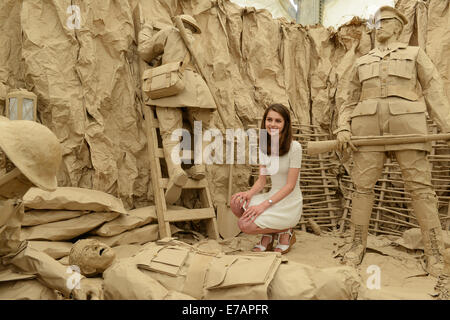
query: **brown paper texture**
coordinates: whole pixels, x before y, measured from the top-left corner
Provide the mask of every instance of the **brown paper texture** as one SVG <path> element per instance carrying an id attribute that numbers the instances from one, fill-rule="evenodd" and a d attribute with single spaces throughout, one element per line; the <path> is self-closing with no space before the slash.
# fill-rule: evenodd
<path id="1" fill-rule="evenodd" d="M 67 220 L 49 223 L 31 227 L 23 227 L 21 230 L 21 240 L 45 240 L 54 241 L 69 240 L 86 233 L 94 229 L 105 222 L 115 219 L 115 218 L 121 214 L 117 212 L 94 212 L 75 218 Z"/>
<path id="2" fill-rule="evenodd" d="M 126 213 L 121 200 L 109 194 L 95 190 L 67 187 L 62 187 L 53 192 L 44 191 L 38 188 L 32 188 L 25 194 L 23 198 L 25 206 L 32 209 L 75 210 L 104 211 L 112 211 L 120 213 Z"/>
<path id="3" fill-rule="evenodd" d="M 109 237 L 91 236 L 87 238 L 92 239 L 96 239 L 112 247 L 120 245 L 133 244 L 144 244 L 148 242 L 157 240 L 159 232 L 158 229 L 158 224 L 150 224 L 152 225 L 147 225 L 133 230 L 127 231 L 115 236 Z"/>
<path id="4" fill-rule="evenodd" d="M 17 281 L 13 281 L 2 283 L 0 283 L 0 300 L 60 300 L 61 296 L 56 291 L 49 288 L 37 280 L 21 280 Z"/>
<path id="5" fill-rule="evenodd" d="M 44 224 L 57 221 L 66 220 L 81 216 L 83 214 L 87 213 L 87 211 L 82 211 L 54 210 L 29 210 L 24 213 L 24 217 L 22 221 L 22 226 L 32 226 Z"/>
<path id="6" fill-rule="evenodd" d="M 104 224 L 98 229 L 92 232 L 97 235 L 106 237 L 113 236 L 117 235 L 128 230 L 131 230 L 153 222 L 157 222 L 157 218 L 154 206 L 147 207 L 131 210 L 126 214 L 122 214 L 117 218 Z"/>
<path id="7" fill-rule="evenodd" d="M 55 259 L 59 259 L 68 255 L 72 246 L 71 242 L 49 241 L 28 241 L 28 245 L 33 248 L 39 251 L 41 251 L 47 254 L 53 258 Z"/>
<path id="8" fill-rule="evenodd" d="M 325 129 L 331 131 L 345 94 L 344 84 L 354 60 L 371 49 L 372 44 L 364 23 L 356 19 L 337 30 L 291 24 L 282 19 L 273 19 L 268 11 L 240 7 L 229 1 L 190 0 L 182 1 L 141 0 L 112 2 L 53 0 L 45 2 L 32 0 L 22 4 L 12 0 L 4 0 L 1 5 L 0 28 L 5 31 L 0 37 L 0 83 L 11 88 L 27 86 L 38 96 L 38 117 L 60 138 L 64 151 L 63 164 L 58 178 L 60 186 L 88 188 L 113 194 L 122 200 L 127 209 L 150 205 L 153 199 L 148 168 L 148 156 L 141 112 L 140 81 L 136 38 L 144 22 L 158 27 L 172 25 L 170 17 L 180 13 L 192 14 L 203 30 L 199 41 L 195 41 L 195 49 L 201 55 L 213 92 L 218 97 L 219 107 L 225 116 L 225 127 L 247 128 L 270 102 L 281 102 L 290 106 L 297 122 L 305 124 L 319 124 Z M 448 20 L 449 10 L 446 1 L 432 0 L 426 3 L 407 0 L 398 0 L 397 7 L 412 21 L 405 29 L 402 41 L 421 46 L 431 58 L 444 79 L 447 97 L 450 91 L 450 63 L 446 49 L 450 41 L 448 33 Z M 214 166 L 213 200 L 226 194 L 226 167 Z M 67 9 L 69 5 L 79 5 L 82 18 L 83 28 L 69 29 Z M 237 168 L 234 179 L 236 190 L 247 186 L 248 168 Z M 213 120 L 218 127 L 224 126 L 216 113 Z"/>

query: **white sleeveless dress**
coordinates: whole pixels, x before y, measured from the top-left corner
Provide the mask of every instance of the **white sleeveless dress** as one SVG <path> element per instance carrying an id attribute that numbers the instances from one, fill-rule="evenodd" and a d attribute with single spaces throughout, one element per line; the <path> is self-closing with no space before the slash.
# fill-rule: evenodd
<path id="1" fill-rule="evenodd" d="M 254 220 L 255 224 L 261 228 L 284 229 L 295 227 L 299 222 L 302 212 L 302 207 L 303 201 L 298 179 L 293 191 L 283 199 L 267 209 Z M 276 168 L 275 157 L 270 156 L 267 167 L 271 176 L 272 186 L 270 191 L 253 196 L 248 207 L 257 205 L 271 197 L 279 191 L 282 187 L 286 185 L 288 172 L 289 168 L 301 168 L 302 148 L 299 142 L 293 140 L 289 152 L 283 156 L 279 157 L 279 161 L 278 170 L 272 170 L 275 172 L 270 172 L 272 168 Z"/>

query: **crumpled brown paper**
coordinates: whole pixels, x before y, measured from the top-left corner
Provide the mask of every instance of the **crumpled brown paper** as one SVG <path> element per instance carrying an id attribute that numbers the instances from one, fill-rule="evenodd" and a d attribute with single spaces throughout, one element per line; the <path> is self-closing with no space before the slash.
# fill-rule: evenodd
<path id="1" fill-rule="evenodd" d="M 14 0 L 4 0 L 0 5 L 0 29 L 5 31 L 0 35 L 0 82 L 10 88 L 26 87 L 38 95 L 38 119 L 56 134 L 64 148 L 64 159 L 58 179 L 60 186 L 72 186 L 96 189 L 112 194 L 122 199 L 126 209 L 150 205 L 152 200 L 146 137 L 143 124 L 140 73 L 136 49 L 136 36 L 145 22 L 155 25 L 170 25 L 172 16 L 184 13 L 193 15 L 203 31 L 195 46 L 206 71 L 205 76 L 217 98 L 225 123 L 215 113 L 214 122 L 218 128 L 248 127 L 270 102 L 281 102 L 290 107 L 297 122 L 304 124 L 318 124 L 329 133 L 337 111 L 345 97 L 345 82 L 353 60 L 370 50 L 370 37 L 363 22 L 355 20 L 337 30 L 329 30 L 321 26 L 309 27 L 294 24 L 282 19 L 273 19 L 267 11 L 240 7 L 228 0 L 169 0 L 100 1 L 62 0 L 31 0 L 21 3 Z M 447 53 L 450 42 L 448 30 L 449 10 L 447 1 L 437 0 L 421 1 L 399 0 L 396 5 L 411 21 L 402 35 L 402 40 L 425 49 L 444 79 L 447 96 L 450 96 L 450 58 Z M 74 28 L 74 12 L 66 13 L 70 5 L 79 6 L 82 20 L 80 28 Z M 247 184 L 249 170 L 234 176 L 237 189 L 243 189 Z M 226 194 L 226 168 L 224 167 L 218 187 L 213 194 Z"/>
<path id="2" fill-rule="evenodd" d="M 95 239 L 104 243 L 112 247 L 120 245 L 133 244 L 143 244 L 148 242 L 157 240 L 159 235 L 159 231 L 158 224 L 145 225 L 145 226 L 128 231 L 122 233 L 114 236 L 109 237 L 91 236 L 87 237 L 90 239 Z"/>
<path id="3" fill-rule="evenodd" d="M 109 237 L 117 235 L 126 231 L 134 229 L 153 222 L 157 222 L 157 218 L 155 209 L 154 205 L 149 207 L 143 207 L 138 209 L 130 210 L 127 214 L 122 214 L 114 220 L 107 222 L 97 229 L 92 232 L 93 234 L 105 237 Z"/>
<path id="4" fill-rule="evenodd" d="M 21 230 L 21 240 L 50 240 L 55 241 L 70 240 L 94 229 L 105 222 L 113 220 L 121 214 L 117 212 L 93 212 L 79 217 L 67 220 L 49 223 L 41 225 L 29 227 L 23 227 Z"/>
<path id="5" fill-rule="evenodd" d="M 102 211 L 110 211 L 120 213 L 126 213 L 121 200 L 109 194 L 100 191 L 81 188 L 65 187 L 56 188 L 56 191 L 51 192 L 36 188 L 32 188 L 23 196 L 24 205 L 29 208 L 34 209 L 72 210 L 84 210 L 101 212 Z"/>
<path id="6" fill-rule="evenodd" d="M 24 217 L 22 221 L 22 226 L 32 226 L 44 224 L 57 221 L 66 220 L 78 217 L 89 212 L 85 211 L 80 211 L 58 210 L 29 210 L 24 213 Z"/>

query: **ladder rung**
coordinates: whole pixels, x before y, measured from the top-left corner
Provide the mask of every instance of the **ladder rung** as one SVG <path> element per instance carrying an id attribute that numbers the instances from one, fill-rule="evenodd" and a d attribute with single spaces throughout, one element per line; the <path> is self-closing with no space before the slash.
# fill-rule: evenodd
<path id="1" fill-rule="evenodd" d="M 183 186 L 183 189 L 199 189 L 204 188 L 207 186 L 207 182 L 206 179 L 198 180 L 188 179 L 188 180 L 185 186 Z M 161 178 L 160 181 L 160 187 L 163 188 L 167 188 L 167 187 L 169 180 L 168 178 Z"/>
<path id="2" fill-rule="evenodd" d="M 165 158 L 165 157 L 164 153 L 163 148 L 158 148 L 157 151 L 157 157 L 160 158 Z M 192 161 L 191 160 L 193 157 L 193 153 L 194 152 L 190 151 L 187 159 L 186 160 Z M 183 161 L 184 159 L 185 158 L 180 157 L 182 158 L 179 160 Z"/>
<path id="3" fill-rule="evenodd" d="M 191 209 L 167 210 L 165 216 L 165 220 L 169 222 L 181 221 L 198 220 L 202 219 L 215 218 L 215 212 L 213 208 L 203 208 L 199 209 Z"/>
<path id="4" fill-rule="evenodd" d="M 157 119 L 153 118 L 152 125 L 154 128 L 159 128 L 159 123 Z"/>

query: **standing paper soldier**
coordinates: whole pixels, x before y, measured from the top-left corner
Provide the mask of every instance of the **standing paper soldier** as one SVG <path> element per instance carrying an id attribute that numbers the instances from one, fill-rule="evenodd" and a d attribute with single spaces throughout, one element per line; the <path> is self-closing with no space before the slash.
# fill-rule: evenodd
<path id="1" fill-rule="evenodd" d="M 209 128 L 211 120 L 212 111 L 217 108 L 207 85 L 190 61 L 190 55 L 178 29 L 172 26 L 166 26 L 152 36 L 152 28 L 145 24 L 139 35 L 139 53 L 142 59 L 148 63 L 162 54 L 161 64 L 176 62 L 185 62 L 184 76 L 185 88 L 178 94 L 157 99 L 146 99 L 146 105 L 155 105 L 161 133 L 164 153 L 169 175 L 169 183 L 165 194 L 166 202 L 171 205 L 181 196 L 181 188 L 187 183 L 188 175 L 181 167 L 181 163 L 176 163 L 172 157 L 172 151 L 179 142 L 171 139 L 172 133 L 176 130 L 182 128 L 182 107 L 187 107 L 189 121 L 194 129 L 194 121 L 200 121 L 203 128 Z M 181 15 L 180 17 L 186 30 L 189 41 L 194 42 L 194 34 L 200 34 L 201 30 L 193 17 L 188 15 Z M 197 163 L 188 170 L 192 178 L 199 180 L 205 178 L 205 165 Z"/>
<path id="2" fill-rule="evenodd" d="M 376 48 L 356 61 L 349 85 L 347 101 L 343 104 L 339 113 L 337 134 L 338 146 L 342 152 L 352 146 L 354 166 L 351 174 L 355 189 L 352 199 L 352 246 L 343 256 L 343 262 L 354 265 L 360 264 L 365 252 L 369 222 L 374 201 L 374 186 L 381 174 L 387 152 L 393 152 L 400 166 L 406 189 L 411 195 L 413 209 L 421 229 L 424 243 L 427 271 L 432 275 L 437 276 L 443 268 L 442 252 L 443 248 L 442 230 L 438 214 L 437 198 L 432 186 L 430 166 L 426 154 L 431 151 L 431 143 L 417 143 L 383 146 L 364 146 L 356 150 L 350 140 L 351 136 L 372 136 L 416 134 L 427 135 L 426 111 L 437 124 L 441 132 L 450 132 L 449 104 L 443 88 L 443 83 L 438 72 L 430 59 L 421 48 L 400 43 L 397 40 L 408 21 L 397 9 L 387 6 L 382 6 L 375 15 L 376 37 Z"/>

